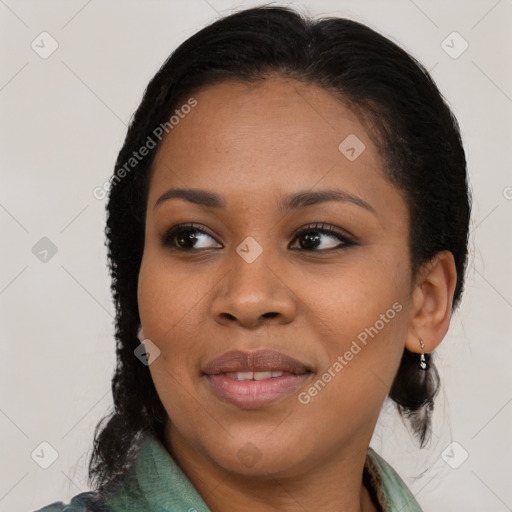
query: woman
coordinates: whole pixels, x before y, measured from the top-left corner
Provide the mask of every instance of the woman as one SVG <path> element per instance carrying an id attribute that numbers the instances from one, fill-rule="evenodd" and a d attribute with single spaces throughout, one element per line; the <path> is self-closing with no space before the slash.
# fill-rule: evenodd
<path id="1" fill-rule="evenodd" d="M 60 501 L 41 510 L 223 511 L 227 510 L 420 511 L 420 506 L 395 471 L 369 445 L 384 399 L 389 396 L 408 420 L 422 447 L 428 439 L 431 413 L 440 382 L 431 355 L 443 339 L 463 289 L 470 211 L 465 157 L 456 120 L 426 70 L 402 49 L 364 25 L 345 19 L 306 20 L 287 8 L 265 7 L 241 11 L 217 21 L 191 37 L 174 52 L 151 81 L 134 116 L 111 179 L 106 230 L 116 311 L 117 367 L 113 380 L 114 412 L 97 426 L 89 476 L 95 490 L 75 496 L 67 509 Z"/>

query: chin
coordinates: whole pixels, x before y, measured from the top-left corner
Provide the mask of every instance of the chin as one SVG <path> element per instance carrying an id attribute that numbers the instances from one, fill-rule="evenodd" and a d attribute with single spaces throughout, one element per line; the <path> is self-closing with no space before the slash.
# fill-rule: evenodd
<path id="1" fill-rule="evenodd" d="M 269 435 L 265 432 L 254 435 L 244 435 L 238 430 L 237 435 L 233 435 L 222 441 L 216 442 L 212 445 L 204 447 L 214 463 L 225 470 L 239 475 L 267 479 L 271 476 L 287 477 L 300 473 L 300 467 L 305 466 L 310 455 L 315 451 L 312 445 L 308 446 L 303 442 L 304 436 L 288 432 L 277 435 Z"/>

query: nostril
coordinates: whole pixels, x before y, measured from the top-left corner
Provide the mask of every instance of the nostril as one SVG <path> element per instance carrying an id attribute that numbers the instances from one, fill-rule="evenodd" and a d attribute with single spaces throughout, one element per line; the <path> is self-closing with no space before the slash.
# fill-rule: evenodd
<path id="1" fill-rule="evenodd" d="M 262 315 L 263 317 L 268 318 L 273 318 L 279 314 L 276 312 L 268 312 L 270 313 L 266 313 Z"/>

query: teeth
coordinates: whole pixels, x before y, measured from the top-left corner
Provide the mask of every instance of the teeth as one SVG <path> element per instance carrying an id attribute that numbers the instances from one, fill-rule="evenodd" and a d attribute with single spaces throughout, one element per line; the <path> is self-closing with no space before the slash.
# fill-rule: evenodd
<path id="1" fill-rule="evenodd" d="M 261 380 L 268 379 L 272 377 L 272 372 L 270 371 L 262 371 L 258 372 L 254 372 L 254 380 Z"/>
<path id="2" fill-rule="evenodd" d="M 237 380 L 252 380 L 253 378 L 254 372 L 237 372 L 236 375 Z"/>
<path id="3" fill-rule="evenodd" d="M 282 371 L 260 371 L 256 372 L 230 372 L 226 374 L 227 377 L 242 381 L 249 380 L 263 380 L 282 376 L 285 373 Z"/>

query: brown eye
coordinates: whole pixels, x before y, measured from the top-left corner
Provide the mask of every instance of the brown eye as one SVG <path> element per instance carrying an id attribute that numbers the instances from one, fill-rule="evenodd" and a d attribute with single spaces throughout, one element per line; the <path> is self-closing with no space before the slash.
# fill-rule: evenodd
<path id="1" fill-rule="evenodd" d="M 357 244 L 344 233 L 325 226 L 325 224 L 317 224 L 306 227 L 295 233 L 294 240 L 300 240 L 298 249 L 310 252 L 321 252 L 344 249 Z M 222 248 L 222 245 L 218 244 L 212 236 L 196 225 L 192 224 L 183 224 L 172 227 L 164 234 L 161 240 L 162 245 L 171 249 L 190 252 L 203 249 Z M 214 246 L 207 239 L 214 241 L 218 245 Z M 294 250 L 298 247 L 290 247 Z"/>
<path id="2" fill-rule="evenodd" d="M 343 233 L 331 228 L 325 227 L 325 224 L 315 224 L 299 231 L 295 235 L 295 239 L 302 240 L 299 243 L 299 248 L 311 252 L 320 252 L 343 249 L 352 246 L 356 245 L 356 243 Z M 333 242 L 335 239 L 338 243 Z"/>
<path id="3" fill-rule="evenodd" d="M 186 225 L 178 225 L 173 227 L 164 234 L 161 241 L 164 246 L 183 251 L 189 251 L 213 248 L 208 240 L 209 239 L 215 241 L 213 237 L 201 229 L 192 224 Z"/>

